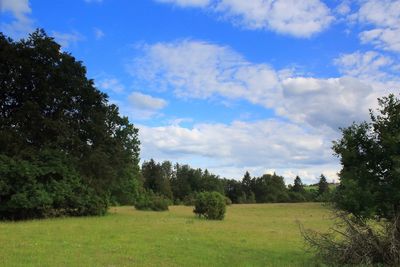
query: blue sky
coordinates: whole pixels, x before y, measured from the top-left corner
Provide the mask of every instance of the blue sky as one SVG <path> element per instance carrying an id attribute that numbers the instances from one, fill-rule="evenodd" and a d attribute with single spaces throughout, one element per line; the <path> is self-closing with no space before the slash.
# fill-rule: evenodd
<path id="1" fill-rule="evenodd" d="M 376 97 L 399 92 L 400 14 L 400 1 L 378 0 L 349 1 L 345 0 L 273 0 L 86 0 L 50 1 L 28 0 L 0 0 L 0 31 L 16 39 L 22 38 L 38 27 L 43 28 L 61 44 L 63 50 L 71 53 L 87 67 L 88 77 L 94 79 L 97 87 L 108 94 L 111 102 L 118 104 L 122 113 L 140 129 L 141 159 L 171 160 L 207 169 L 223 177 L 240 179 L 247 169 L 253 176 L 275 171 L 285 176 L 290 184 L 295 175 L 300 175 L 306 183 L 315 182 L 321 172 L 333 180 L 341 166 L 330 150 L 332 142 L 340 136 L 339 128 L 368 118 L 368 109 L 376 107 Z"/>

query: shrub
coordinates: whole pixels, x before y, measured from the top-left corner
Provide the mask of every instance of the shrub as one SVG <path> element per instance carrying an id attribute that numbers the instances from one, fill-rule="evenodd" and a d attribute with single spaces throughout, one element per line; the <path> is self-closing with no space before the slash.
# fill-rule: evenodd
<path id="1" fill-rule="evenodd" d="M 195 207 L 193 211 L 196 214 L 200 217 L 203 216 L 207 219 L 214 220 L 222 220 L 224 217 L 226 209 L 225 197 L 221 194 L 217 192 L 204 192 L 198 194 L 195 201 Z"/>
<path id="2" fill-rule="evenodd" d="M 135 203 L 135 208 L 139 210 L 156 211 L 165 211 L 169 209 L 168 207 L 170 204 L 170 200 L 165 197 L 164 196 L 155 194 L 151 191 L 144 191 L 139 197 Z"/>
<path id="3" fill-rule="evenodd" d="M 64 216 L 102 215 L 106 213 L 108 204 L 107 197 L 99 194 L 83 182 L 82 178 L 66 159 L 62 153 L 53 151 L 46 150 L 37 155 L 38 159 L 34 161 L 16 160 L 0 154 L 0 219 L 5 220 L 16 220 Z M 43 158 L 45 154 L 45 161 Z"/>
<path id="4" fill-rule="evenodd" d="M 225 202 L 226 206 L 230 206 L 232 203 L 231 199 L 229 197 L 225 197 Z"/>

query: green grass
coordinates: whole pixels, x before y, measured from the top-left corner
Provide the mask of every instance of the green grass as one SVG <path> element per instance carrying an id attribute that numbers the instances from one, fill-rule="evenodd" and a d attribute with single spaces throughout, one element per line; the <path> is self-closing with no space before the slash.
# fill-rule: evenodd
<path id="1" fill-rule="evenodd" d="M 319 230 L 325 230 L 330 226 L 329 213 L 320 203 L 301 203 L 299 204 L 269 204 L 235 205 L 228 207 L 225 221 L 208 221 L 194 217 L 191 207 L 172 206 L 168 212 L 154 212 L 138 211 L 130 207 L 111 208 L 108 215 L 103 217 L 69 218 L 38 220 L 23 222 L 0 222 L 0 266 L 7 266 L 308 266 L 312 265 L 312 256 L 304 251 L 304 245 L 298 229 L 297 219 L 308 228 Z"/>

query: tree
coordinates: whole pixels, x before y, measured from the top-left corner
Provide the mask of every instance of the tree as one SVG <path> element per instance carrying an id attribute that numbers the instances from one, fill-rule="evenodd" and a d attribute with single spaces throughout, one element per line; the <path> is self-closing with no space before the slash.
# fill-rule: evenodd
<path id="1" fill-rule="evenodd" d="M 333 197 L 333 203 L 337 209 L 339 217 L 339 224 L 329 234 L 321 234 L 314 232 L 305 232 L 304 236 L 308 242 L 325 261 L 335 265 L 375 265 L 400 266 L 400 260 L 400 125 L 400 100 L 392 95 L 378 99 L 379 107 L 377 111 L 370 110 L 371 121 L 358 124 L 354 123 L 350 127 L 342 129 L 342 138 L 334 142 L 333 149 L 340 159 L 342 167 L 339 173 L 340 183 Z"/>
<path id="2" fill-rule="evenodd" d="M 172 171 L 171 167 L 172 165 L 170 162 L 166 161 L 161 164 L 156 162 L 152 159 L 148 162 L 145 161 L 142 165 L 142 175 L 144 179 L 144 187 L 149 190 L 153 191 L 154 193 L 162 195 L 172 200 L 173 196 L 170 183 L 170 176 L 172 175 Z"/>
<path id="3" fill-rule="evenodd" d="M 284 202 L 288 201 L 288 197 L 287 190 L 283 177 L 279 176 L 274 173 L 273 175 L 269 174 L 265 174 L 261 177 L 255 179 L 254 192 L 257 203 L 281 202 Z"/>
<path id="4" fill-rule="evenodd" d="M 321 195 L 325 194 L 325 193 L 329 192 L 329 185 L 326 178 L 323 174 L 321 174 L 320 179 L 318 183 L 318 194 Z"/>
<path id="5" fill-rule="evenodd" d="M 370 218 L 376 216 L 387 219 L 391 219 L 399 215 L 400 207 L 400 100 L 393 95 L 388 96 L 378 100 L 380 109 L 375 113 L 370 111 L 371 122 L 367 123 L 355 124 L 342 130 L 343 135 L 341 139 L 335 142 L 333 148 L 336 154 L 341 160 L 342 168 L 339 174 L 340 180 L 340 184 L 335 201 L 337 206 L 352 213 L 357 216 Z"/>
<path id="6" fill-rule="evenodd" d="M 37 30 L 25 40 L 15 42 L 0 33 L 0 184 L 6 190 L 0 190 L 0 217 L 13 219 L 65 215 L 103 214 L 109 200 L 120 203 L 132 203 L 136 196 L 139 158 L 139 141 L 137 135 L 138 131 L 126 118 L 119 115 L 118 107 L 108 104 L 108 96 L 95 88 L 92 80 L 87 79 L 85 67 L 71 55 L 60 50 L 60 46 L 42 30 Z M 90 203 L 92 208 L 82 208 Z"/>
<path id="7" fill-rule="evenodd" d="M 304 187 L 301 179 L 299 176 L 296 176 L 294 180 L 294 185 L 293 183 L 292 191 L 295 192 L 300 193 L 304 191 Z"/>

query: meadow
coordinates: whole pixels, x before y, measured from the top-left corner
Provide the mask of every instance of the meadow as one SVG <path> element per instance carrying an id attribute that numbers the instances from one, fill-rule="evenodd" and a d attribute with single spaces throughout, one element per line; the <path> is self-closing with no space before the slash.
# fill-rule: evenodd
<path id="1" fill-rule="evenodd" d="M 105 217 L 62 218 L 17 222 L 0 222 L 0 266 L 7 266 L 311 266 L 315 264 L 311 254 L 304 250 L 304 244 L 299 231 L 298 222 L 302 223 L 305 227 L 317 230 L 327 230 L 331 224 L 329 211 L 319 203 L 299 203 L 297 204 L 249 204 L 233 205 L 228 207 L 225 220 L 221 221 L 209 221 L 195 217 L 190 206 L 171 206 L 168 212 L 137 211 L 132 207 L 113 207 Z"/>

